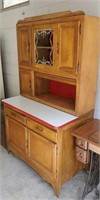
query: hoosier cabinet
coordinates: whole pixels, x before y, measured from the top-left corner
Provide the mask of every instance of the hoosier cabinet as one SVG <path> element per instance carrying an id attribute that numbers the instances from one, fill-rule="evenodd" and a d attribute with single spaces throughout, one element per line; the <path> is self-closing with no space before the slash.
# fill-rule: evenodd
<path id="1" fill-rule="evenodd" d="M 61 186 L 83 168 L 83 164 L 75 158 L 74 143 L 74 138 L 71 134 L 76 128 L 93 119 L 93 116 L 95 101 L 98 66 L 99 48 L 99 34 L 100 36 L 99 28 L 100 26 L 98 17 L 90 16 L 86 16 L 83 11 L 73 12 L 67 11 L 69 12 L 64 12 L 33 17 L 26 18 L 23 20 L 19 20 L 17 24 L 18 59 L 19 65 L 20 89 L 20 95 L 16 97 L 13 97 L 3 100 L 5 108 L 6 131 L 8 151 L 10 151 L 22 159 L 27 163 L 52 185 L 58 197 L 60 194 Z"/>

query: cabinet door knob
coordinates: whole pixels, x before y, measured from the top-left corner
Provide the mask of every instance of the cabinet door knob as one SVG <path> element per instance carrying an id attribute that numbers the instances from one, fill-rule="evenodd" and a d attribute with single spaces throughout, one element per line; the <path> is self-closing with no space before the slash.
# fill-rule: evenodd
<path id="1" fill-rule="evenodd" d="M 27 50 L 30 51 L 30 43 L 28 41 Z"/>
<path id="2" fill-rule="evenodd" d="M 16 114 L 12 112 L 11 111 L 11 115 L 14 117 L 16 117 Z"/>
<path id="3" fill-rule="evenodd" d="M 29 87 L 31 90 L 31 80 L 29 80 Z"/>
<path id="4" fill-rule="evenodd" d="M 43 131 L 43 128 L 39 126 L 36 126 L 36 129 L 40 131 Z"/>

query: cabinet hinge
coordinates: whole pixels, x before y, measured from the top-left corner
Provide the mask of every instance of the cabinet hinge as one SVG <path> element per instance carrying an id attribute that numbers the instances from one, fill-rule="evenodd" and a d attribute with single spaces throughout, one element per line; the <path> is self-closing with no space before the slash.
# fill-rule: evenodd
<path id="1" fill-rule="evenodd" d="M 28 148 L 28 138 L 26 141 L 26 148 Z"/>
<path id="2" fill-rule="evenodd" d="M 30 42 L 28 40 L 27 50 L 30 51 Z"/>
<path id="3" fill-rule="evenodd" d="M 29 80 L 29 87 L 31 90 L 31 80 Z"/>
<path id="4" fill-rule="evenodd" d="M 78 61 L 77 68 L 77 73 L 79 73 L 79 68 L 80 66 Z"/>
<path id="5" fill-rule="evenodd" d="M 58 146 L 56 146 L 56 155 L 58 155 Z"/>
<path id="6" fill-rule="evenodd" d="M 79 28 L 79 32 L 81 35 L 81 22 Z"/>

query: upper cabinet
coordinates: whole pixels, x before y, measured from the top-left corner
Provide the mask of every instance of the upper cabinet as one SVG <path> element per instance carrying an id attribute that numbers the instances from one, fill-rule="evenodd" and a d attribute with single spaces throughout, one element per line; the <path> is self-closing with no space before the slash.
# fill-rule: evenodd
<path id="1" fill-rule="evenodd" d="M 24 67 L 26 68 L 30 68 L 31 66 L 31 27 L 29 26 L 24 26 L 22 27 L 18 27 L 17 31 L 18 43 L 18 49 L 19 61 L 19 65 Z"/>
<path id="2" fill-rule="evenodd" d="M 80 22 L 78 21 L 74 21 L 76 22 L 71 21 L 71 22 L 62 23 L 46 25 L 42 25 L 33 26 L 32 33 L 33 38 L 32 40 L 33 64 L 33 68 L 37 70 L 42 70 L 40 71 L 50 73 L 57 74 L 61 74 L 62 76 L 66 76 L 66 73 L 75 74 L 77 74 L 78 62 L 79 39 L 80 33 Z"/>
<path id="3" fill-rule="evenodd" d="M 81 11 L 76 12 L 65 12 L 45 15 L 41 16 L 31 17 L 21 20 L 17 24 L 18 53 L 20 72 L 19 71 L 20 79 L 20 88 L 21 94 L 35 100 L 48 105 L 64 111 L 75 115 L 80 116 L 92 110 L 94 110 L 95 104 L 96 89 L 98 73 L 99 50 L 100 32 L 100 21 L 99 17 L 91 16 L 87 16 Z"/>

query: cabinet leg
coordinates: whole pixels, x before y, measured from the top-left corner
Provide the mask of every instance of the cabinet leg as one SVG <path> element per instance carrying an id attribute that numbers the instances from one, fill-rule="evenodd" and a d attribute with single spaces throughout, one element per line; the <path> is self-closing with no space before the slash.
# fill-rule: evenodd
<path id="1" fill-rule="evenodd" d="M 89 172 L 85 186 L 82 196 L 82 200 L 86 197 L 85 196 L 95 188 L 97 188 L 97 186 L 99 182 L 99 155 L 93 152 L 91 152 L 91 157 L 90 168 Z M 98 194 L 98 189 L 97 192 Z"/>
<path id="2" fill-rule="evenodd" d="M 59 184 L 57 184 L 55 188 L 55 194 L 58 198 L 60 196 L 61 192 L 61 185 Z"/>
<path id="3" fill-rule="evenodd" d="M 7 150 L 8 154 L 10 154 L 10 152 L 11 151 Z"/>
<path id="4" fill-rule="evenodd" d="M 7 151 L 9 155 L 11 151 L 7 148 Z"/>

